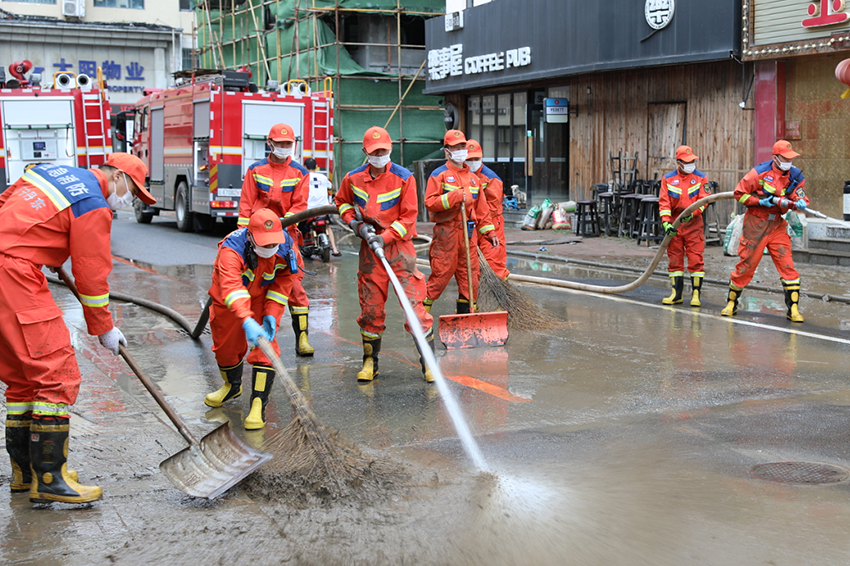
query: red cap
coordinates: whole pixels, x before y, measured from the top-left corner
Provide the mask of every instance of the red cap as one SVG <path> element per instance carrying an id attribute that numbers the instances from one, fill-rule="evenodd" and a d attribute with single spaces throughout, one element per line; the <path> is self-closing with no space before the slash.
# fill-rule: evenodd
<path id="1" fill-rule="evenodd" d="M 689 146 L 683 145 L 676 149 L 676 159 L 688 163 L 690 163 L 698 159 L 698 156 L 694 155 L 692 150 Z"/>
<path id="2" fill-rule="evenodd" d="M 392 150 L 392 141 L 390 136 L 385 129 L 377 126 L 373 126 L 366 131 L 363 138 L 363 146 L 367 153 L 370 153 L 378 149 L 385 149 Z"/>
<path id="3" fill-rule="evenodd" d="M 451 146 L 468 142 L 463 132 L 456 130 L 448 130 L 444 137 L 444 146 Z"/>
<path id="4" fill-rule="evenodd" d="M 292 127 L 283 123 L 273 125 L 269 132 L 268 139 L 277 142 L 289 141 L 295 142 L 295 135 Z"/>
<path id="5" fill-rule="evenodd" d="M 145 187 L 145 182 L 148 175 L 148 170 L 144 163 L 137 157 L 128 153 L 118 152 L 113 152 L 108 156 L 105 164 L 120 170 L 131 178 L 137 187 L 137 191 L 136 195 L 147 204 L 155 204 L 156 200 L 148 191 Z"/>
<path id="6" fill-rule="evenodd" d="M 773 155 L 779 155 L 785 158 L 790 159 L 802 155 L 794 151 L 793 151 L 791 143 L 785 140 L 779 140 L 773 145 L 772 152 Z"/>
<path id="7" fill-rule="evenodd" d="M 270 244 L 283 244 L 286 240 L 286 236 L 283 231 L 280 219 L 274 212 L 267 208 L 263 208 L 254 213 L 250 218 L 248 226 L 248 230 L 252 236 L 255 243 L 259 246 L 266 246 Z"/>
<path id="8" fill-rule="evenodd" d="M 474 139 L 468 139 L 466 148 L 468 152 L 467 159 L 483 158 L 483 151 L 480 144 Z"/>

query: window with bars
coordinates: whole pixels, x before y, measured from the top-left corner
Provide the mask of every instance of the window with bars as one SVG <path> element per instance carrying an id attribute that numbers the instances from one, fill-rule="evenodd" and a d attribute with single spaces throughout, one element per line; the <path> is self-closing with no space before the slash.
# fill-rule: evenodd
<path id="1" fill-rule="evenodd" d="M 189 70 L 197 68 L 196 60 L 193 48 L 182 48 L 182 70 Z"/>
<path id="2" fill-rule="evenodd" d="M 144 0 L 93 0 L 93 7 L 118 8 L 144 9 Z"/>

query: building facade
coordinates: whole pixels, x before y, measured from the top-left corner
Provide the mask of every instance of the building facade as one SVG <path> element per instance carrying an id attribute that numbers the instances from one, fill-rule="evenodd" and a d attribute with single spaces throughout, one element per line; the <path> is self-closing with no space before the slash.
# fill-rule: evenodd
<path id="1" fill-rule="evenodd" d="M 33 73 L 40 73 L 44 82 L 51 82 L 54 72 L 67 72 L 95 76 L 97 68 L 101 67 L 108 84 L 113 111 L 128 107 L 138 101 L 144 88 L 164 88 L 172 84 L 171 74 L 190 64 L 193 47 L 193 16 L 190 0 L 1 0 L 0 8 L 0 65 L 8 68 L 13 61 L 30 60 L 33 64 Z"/>
<path id="2" fill-rule="evenodd" d="M 638 179 L 656 179 L 674 167 L 673 153 L 678 145 L 689 144 L 701 158 L 699 167 L 728 191 L 751 165 L 753 113 L 746 89 L 746 69 L 741 60 L 740 1 L 712 0 L 685 3 L 666 0 L 614 0 L 592 4 L 575 0 L 495 0 L 426 22 L 426 45 L 429 55 L 426 93 L 443 95 L 448 106 L 446 120 L 482 142 L 486 163 L 504 178 L 506 185 L 516 184 L 526 191 L 531 201 L 590 198 L 594 185 L 612 179 L 610 155 L 637 155 Z"/>

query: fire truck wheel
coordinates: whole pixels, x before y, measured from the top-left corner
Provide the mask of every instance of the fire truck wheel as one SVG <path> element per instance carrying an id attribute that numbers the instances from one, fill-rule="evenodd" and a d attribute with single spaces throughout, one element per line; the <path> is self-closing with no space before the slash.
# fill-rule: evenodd
<path id="1" fill-rule="evenodd" d="M 189 209 L 189 204 L 188 187 L 185 181 L 181 181 L 178 185 L 175 197 L 175 214 L 177 227 L 180 232 L 192 232 L 194 228 L 192 214 Z"/>
<path id="2" fill-rule="evenodd" d="M 136 198 L 133 205 L 135 217 L 137 223 L 146 224 L 151 223 L 154 214 L 149 212 L 144 212 L 144 204 L 140 199 Z"/>

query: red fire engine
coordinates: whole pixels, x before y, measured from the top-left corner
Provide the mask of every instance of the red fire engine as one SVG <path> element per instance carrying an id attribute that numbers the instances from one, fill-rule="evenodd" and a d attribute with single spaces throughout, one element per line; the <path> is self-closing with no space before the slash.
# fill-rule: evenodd
<path id="1" fill-rule="evenodd" d="M 291 81 L 280 89 L 258 92 L 256 86 L 248 82 L 248 72 L 223 71 L 198 77 L 186 72 L 177 75 L 183 84 L 160 91 L 147 93 L 135 106 L 133 152 L 148 165 L 150 172 L 149 190 L 158 201 L 151 207 L 137 200 L 135 210 L 137 222 L 148 223 L 163 210 L 174 210 L 178 229 L 182 231 L 207 231 L 217 217 L 236 225 L 243 176 L 251 164 L 268 156 L 266 141 L 270 126 L 280 122 L 290 124 L 296 133 L 295 161 L 313 156 L 320 170 L 332 171 L 333 104 L 331 91 L 311 92 L 303 81 Z"/>
<path id="2" fill-rule="evenodd" d="M 99 70 L 99 80 L 83 74 L 57 73 L 43 86 L 39 75 L 24 76 L 33 67 L 29 61 L 14 62 L 8 71 L 14 78 L 7 78 L 4 69 L 0 67 L 0 116 L 1 135 L 0 146 L 0 194 L 20 177 L 28 165 L 46 163 L 88 168 L 103 164 L 111 148 L 110 111 L 106 85 Z"/>

